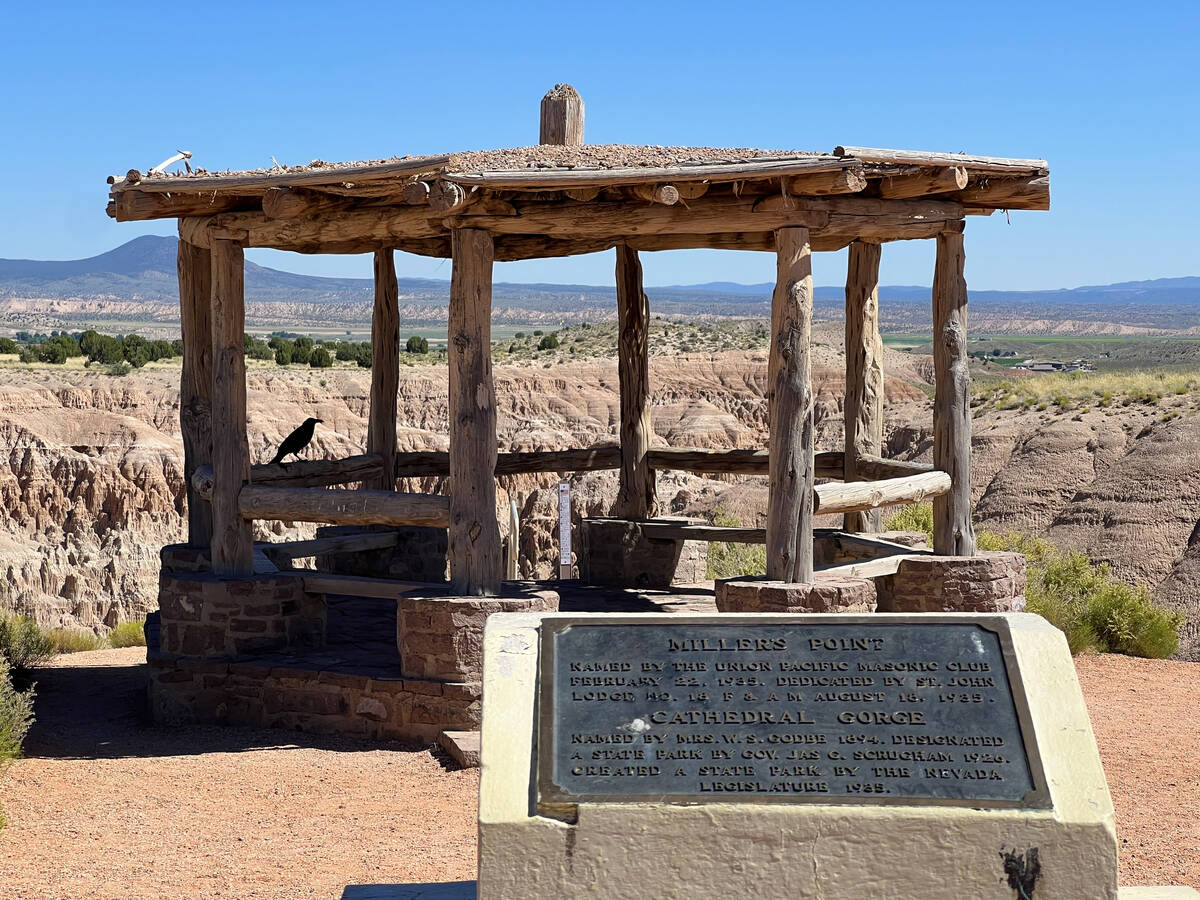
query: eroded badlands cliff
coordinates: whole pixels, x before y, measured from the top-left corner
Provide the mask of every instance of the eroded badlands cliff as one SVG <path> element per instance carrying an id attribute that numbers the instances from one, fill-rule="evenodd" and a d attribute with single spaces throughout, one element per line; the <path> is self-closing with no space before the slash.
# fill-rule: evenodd
<path id="1" fill-rule="evenodd" d="M 182 537 L 183 486 L 176 372 L 143 370 L 126 377 L 37 368 L 4 370 L 0 394 L 0 607 L 31 615 L 43 624 L 102 628 L 140 616 L 155 606 L 159 547 Z M 1073 414 L 1044 410 L 988 412 L 975 420 L 974 475 L 977 520 L 982 527 L 1042 534 L 1112 565 L 1120 576 L 1148 583 L 1160 601 L 1191 611 L 1183 653 L 1200 658 L 1200 470 L 1193 463 L 1200 421 L 1150 408 L 1135 410 L 1114 408 Z M 766 445 L 766 353 L 728 352 L 655 357 L 651 369 L 656 441 L 664 446 L 753 447 Z M 496 369 L 501 449 L 529 450 L 591 445 L 615 441 L 619 406 L 615 361 L 592 358 L 555 365 L 500 366 Z M 324 418 L 309 456 L 341 456 L 363 452 L 370 374 L 356 369 L 305 370 L 253 367 L 248 378 L 252 458 L 265 461 L 276 443 L 308 415 Z M 917 385 L 929 377 L 924 359 L 889 353 L 886 440 L 890 455 L 928 459 L 931 447 L 929 402 Z M 767 496 L 763 479 L 702 479 L 680 473 L 659 473 L 659 498 L 665 512 L 707 515 L 720 508 L 749 524 L 762 522 Z M 447 373 L 441 366 L 401 367 L 398 434 L 402 449 L 445 449 Z M 521 509 L 521 568 L 524 575 L 550 576 L 556 562 L 555 476 L 501 479 L 502 499 L 517 498 Z M 840 448 L 841 350 L 825 342 L 815 352 L 819 449 Z M 574 478 L 575 516 L 606 513 L 616 494 L 616 473 L 585 473 Z M 304 533 L 275 523 L 273 533 Z M 438 489 L 431 480 L 413 489 Z"/>

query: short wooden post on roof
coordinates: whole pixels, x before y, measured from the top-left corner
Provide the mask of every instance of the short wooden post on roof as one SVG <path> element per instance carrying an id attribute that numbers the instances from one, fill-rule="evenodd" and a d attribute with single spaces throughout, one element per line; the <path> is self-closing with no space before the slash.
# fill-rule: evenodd
<path id="1" fill-rule="evenodd" d="M 188 546 L 209 547 L 212 535 L 212 513 L 209 501 L 201 498 L 192 484 L 192 476 L 198 468 L 212 464 L 212 432 L 211 399 L 213 384 L 213 344 L 210 312 L 212 272 L 210 250 L 180 240 L 177 249 L 178 280 L 180 296 L 183 355 L 180 388 L 180 422 L 184 453 L 184 471 L 188 511 Z"/>
<path id="2" fill-rule="evenodd" d="M 935 391 L 933 465 L 951 476 L 951 491 L 934 499 L 934 549 L 939 555 L 974 556 L 976 544 L 971 517 L 971 494 L 970 471 L 971 449 L 970 384 L 967 350 L 967 290 L 964 275 L 965 256 L 960 221 L 956 230 L 946 230 L 936 237 L 936 260 L 933 284 L 933 334 Z"/>
<path id="3" fill-rule="evenodd" d="M 239 494 L 249 479 L 250 461 L 247 434 L 247 395 L 244 353 L 244 250 L 238 242 L 214 238 L 211 243 L 212 277 L 211 282 L 212 364 L 212 433 L 214 482 L 211 501 L 213 528 L 211 551 L 213 573 L 223 576 L 247 576 L 253 572 L 253 547 L 251 523 L 242 517 L 239 508 Z"/>
<path id="4" fill-rule="evenodd" d="M 636 250 L 619 243 L 616 248 L 616 278 L 619 321 L 618 367 L 620 398 L 620 438 L 621 460 L 619 491 L 613 514 L 621 518 L 644 519 L 656 515 L 655 478 L 647 459 L 652 433 L 651 413 L 649 403 L 648 350 L 649 306 L 643 286 L 642 268 Z"/>
<path id="5" fill-rule="evenodd" d="M 456 594 L 476 596 L 496 594 L 502 578 L 501 538 L 496 512 L 497 415 L 490 346 L 490 326 L 494 249 L 492 235 L 479 229 L 454 229 L 451 236 L 453 261 L 449 315 L 450 520 L 448 550 L 451 586 Z"/>
<path id="6" fill-rule="evenodd" d="M 395 490 L 395 475 L 399 346 L 400 336 L 399 327 L 398 290 L 393 249 L 380 249 L 374 253 L 374 302 L 371 338 L 372 363 L 370 404 L 366 452 L 379 455 L 383 460 L 381 476 L 372 483 L 364 483 L 364 487 L 385 490 Z"/>
<path id="7" fill-rule="evenodd" d="M 863 455 L 880 456 L 882 444 L 884 380 L 882 360 L 883 348 L 879 327 L 878 288 L 881 244 L 855 241 L 850 244 L 845 295 L 845 333 L 846 379 L 844 410 L 844 481 L 851 482 L 859 479 L 857 459 Z M 877 509 L 866 512 L 850 512 L 844 516 L 844 529 L 849 532 L 877 532 L 881 530 L 881 511 Z"/>
<path id="8" fill-rule="evenodd" d="M 790 582 L 811 582 L 813 578 L 813 492 L 815 471 L 813 401 L 811 378 L 810 332 L 813 301 L 810 234 L 808 228 L 792 227 L 775 231 L 777 254 L 777 280 L 772 299 L 772 336 L 769 358 L 769 491 L 766 533 L 767 547 L 767 573 L 770 578 Z"/>
<path id="9" fill-rule="evenodd" d="M 570 84 L 558 84 L 542 98 L 540 110 L 540 134 L 539 143 L 543 145 L 583 146 L 584 140 L 584 102 L 576 90 Z"/>

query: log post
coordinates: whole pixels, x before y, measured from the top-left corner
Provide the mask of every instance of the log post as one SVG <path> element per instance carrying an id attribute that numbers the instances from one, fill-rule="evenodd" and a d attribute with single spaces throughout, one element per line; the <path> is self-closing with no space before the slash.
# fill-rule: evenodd
<path id="1" fill-rule="evenodd" d="M 584 102 L 576 90 L 570 84 L 558 84 L 542 98 L 540 110 L 540 131 L 539 144 L 546 145 L 582 146 L 584 142 Z"/>
<path id="2" fill-rule="evenodd" d="M 965 255 L 962 231 L 945 231 L 936 237 L 936 260 L 933 284 L 933 334 L 935 390 L 933 463 L 935 468 L 950 474 L 952 485 L 949 492 L 934 499 L 934 551 L 942 555 L 973 556 L 977 549 L 971 518 L 971 494 L 970 471 L 971 449 L 970 384 L 967 351 L 967 291 L 964 274 Z"/>
<path id="3" fill-rule="evenodd" d="M 250 462 L 247 434 L 247 397 L 244 352 L 244 251 L 241 245 L 231 240 L 213 239 L 211 249 L 211 306 L 213 378 L 212 383 L 212 434 L 214 483 L 211 502 L 213 526 L 211 552 L 213 572 L 218 575 L 237 577 L 251 575 L 253 570 L 252 525 L 240 515 L 238 500 L 242 488 L 249 480 Z"/>
<path id="4" fill-rule="evenodd" d="M 371 347 L 372 356 L 371 387 L 367 443 L 367 453 L 379 455 L 383 460 L 381 476 L 372 483 L 364 483 L 364 487 L 385 490 L 395 490 L 395 476 L 399 343 L 400 339 L 398 301 L 398 289 L 393 252 L 390 248 L 374 251 L 374 300 Z"/>
<path id="5" fill-rule="evenodd" d="M 180 422 L 184 453 L 184 471 L 187 493 L 188 523 L 188 545 L 192 547 L 208 547 L 212 537 L 212 513 L 210 503 L 201 497 L 191 482 L 196 469 L 212 464 L 212 432 L 211 399 L 213 384 L 213 344 L 210 311 L 212 273 L 210 251 L 180 240 L 177 249 L 178 279 L 180 296 L 183 355 L 180 389 Z"/>
<path id="6" fill-rule="evenodd" d="M 772 339 L 769 358 L 769 488 L 767 530 L 767 574 L 771 579 L 801 583 L 813 581 L 814 420 L 810 346 L 813 293 L 809 229 L 797 227 L 775 231 L 777 251 L 777 280 L 772 299 Z"/>
<path id="7" fill-rule="evenodd" d="M 448 552 L 452 590 L 458 594 L 475 596 L 496 594 L 502 577 L 501 539 L 496 513 L 496 488 L 494 474 L 497 456 L 496 407 L 490 344 L 493 244 L 490 233 L 476 229 L 456 229 L 451 232 L 453 261 L 449 315 L 450 515 Z"/>
<path id="8" fill-rule="evenodd" d="M 616 278 L 619 327 L 618 366 L 620 397 L 620 437 L 621 459 L 619 491 L 613 514 L 618 517 L 638 520 L 652 517 L 656 514 L 655 477 L 647 459 L 652 433 L 651 413 L 649 404 L 648 349 L 649 305 L 643 286 L 643 274 L 637 251 L 623 243 L 616 246 Z"/>
<path id="9" fill-rule="evenodd" d="M 882 446 L 884 379 L 882 363 L 883 347 L 879 329 L 878 284 L 881 245 L 856 241 L 849 245 L 848 271 L 845 292 L 845 331 L 846 383 L 844 409 L 844 480 L 851 483 L 860 477 L 856 462 L 860 456 L 880 456 Z M 878 533 L 881 529 L 882 514 L 877 509 L 866 513 L 854 512 L 845 514 L 844 531 Z"/>

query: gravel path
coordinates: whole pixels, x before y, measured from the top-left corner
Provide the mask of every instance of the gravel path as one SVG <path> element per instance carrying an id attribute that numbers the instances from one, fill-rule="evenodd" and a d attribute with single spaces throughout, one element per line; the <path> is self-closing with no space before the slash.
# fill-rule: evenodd
<path id="1" fill-rule="evenodd" d="M 15 763 L 0 782 L 0 799 L 10 824 L 0 832 L 0 896 L 13 900 L 235 898 L 242 900 L 338 899 L 347 885 L 474 879 L 476 772 L 448 770 L 426 750 L 382 749 L 353 741 L 266 731 L 209 728 L 161 729 L 145 724 L 138 709 L 144 680 L 142 648 L 66 656 L 39 676 L 38 725 L 28 745 L 29 758 Z M 1117 809 L 1123 884 L 1200 884 L 1200 709 L 1200 665 L 1090 656 L 1077 662 Z"/>

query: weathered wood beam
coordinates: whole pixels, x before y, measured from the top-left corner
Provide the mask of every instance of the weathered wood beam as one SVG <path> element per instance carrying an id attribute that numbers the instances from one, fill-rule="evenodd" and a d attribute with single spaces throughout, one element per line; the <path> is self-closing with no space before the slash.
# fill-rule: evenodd
<path id="1" fill-rule="evenodd" d="M 298 488 L 248 484 L 241 489 L 237 506 L 244 520 L 261 519 L 315 522 L 345 525 L 361 525 L 374 524 L 422 526 L 444 528 L 450 524 L 450 500 L 446 496 L 367 490 L 345 490 L 318 488 Z"/>
<path id="2" fill-rule="evenodd" d="M 272 559 L 291 560 L 343 553 L 356 553 L 389 548 L 397 545 L 400 536 L 395 532 L 361 532 L 361 533 L 319 538 L 308 540 L 257 544 L 255 549 L 262 552 Z"/>
<path id="3" fill-rule="evenodd" d="M 967 187 L 953 197 L 968 207 L 1037 210 L 1050 210 L 1050 184 L 1049 175 L 1020 178 L 987 178 Z"/>
<path id="4" fill-rule="evenodd" d="M 397 434 L 397 399 L 398 395 L 400 330 L 398 302 L 398 289 L 393 250 L 388 249 L 374 251 L 374 296 L 371 341 L 372 362 L 367 447 L 368 454 L 377 455 L 381 460 L 380 476 L 364 483 L 366 487 L 387 490 L 395 490 L 394 474 Z"/>
<path id="5" fill-rule="evenodd" d="M 592 187 L 585 187 L 573 189 L 568 189 L 563 192 L 568 198 L 578 201 L 585 202 L 594 200 L 600 195 L 602 188 L 598 186 Z"/>
<path id="6" fill-rule="evenodd" d="M 309 487 L 328 486 L 368 481 L 379 478 L 382 470 L 382 459 L 376 455 L 367 454 L 332 460 L 303 460 L 283 464 L 251 466 L 250 479 L 252 484 L 296 487 Z M 209 499 L 213 495 L 214 473 L 211 466 L 200 466 L 191 477 L 192 486 L 202 498 Z"/>
<path id="7" fill-rule="evenodd" d="M 686 471 L 699 474 L 724 474 L 769 475 L 769 451 L 760 449 L 723 449 L 658 448 L 649 450 L 647 455 L 650 466 L 656 469 Z M 839 479 L 843 477 L 843 454 L 839 451 L 814 453 L 815 477 Z"/>
<path id="8" fill-rule="evenodd" d="M 501 539 L 496 514 L 496 488 L 494 474 L 497 458 L 496 405 L 490 345 L 492 293 L 493 243 L 491 234 L 477 229 L 459 229 L 452 233 L 453 261 L 449 308 L 450 522 L 448 555 L 453 591 L 465 595 L 492 595 L 498 590 L 502 575 Z"/>
<path id="9" fill-rule="evenodd" d="M 620 448 L 616 446 L 581 448 L 554 451 L 529 451 L 498 453 L 494 472 L 498 476 L 560 472 L 620 469 Z M 396 453 L 396 478 L 445 476 L 449 474 L 449 454 L 444 451 L 417 451 Z"/>
<path id="10" fill-rule="evenodd" d="M 605 251 L 613 247 L 618 241 L 614 238 L 559 239 L 517 235 L 497 236 L 495 243 L 495 261 L 504 261 L 571 256 Z"/>
<path id="11" fill-rule="evenodd" d="M 629 190 L 632 196 L 649 203 L 655 203 L 666 206 L 672 206 L 680 201 L 680 193 L 672 184 L 645 184 L 631 186 Z"/>
<path id="12" fill-rule="evenodd" d="M 404 185 L 401 191 L 401 195 L 403 202 L 412 205 L 425 205 L 429 203 L 431 194 L 431 188 L 429 183 L 424 181 L 413 181 Z"/>
<path id="13" fill-rule="evenodd" d="M 437 181 L 430 186 L 429 201 L 429 207 L 436 212 L 447 214 L 451 214 L 463 209 L 469 204 L 472 198 L 472 191 L 455 183 L 446 181 Z"/>
<path id="14" fill-rule="evenodd" d="M 966 187 L 968 180 L 967 170 L 962 167 L 941 167 L 910 174 L 880 179 L 879 188 L 880 196 L 887 199 L 907 199 L 928 195 L 959 191 Z"/>
<path id="15" fill-rule="evenodd" d="M 787 156 L 734 163 L 718 163 L 661 167 L 630 166 L 605 168 L 544 169 L 489 171 L 470 173 L 447 173 L 442 177 L 459 183 L 511 190 L 573 189 L 588 186 L 602 187 L 665 182 L 676 184 L 685 181 L 731 182 L 774 178 L 823 171 L 835 171 L 858 163 L 830 156 Z"/>
<path id="16" fill-rule="evenodd" d="M 765 528 L 718 526 L 646 522 L 640 524 L 640 530 L 645 538 L 665 540 L 683 540 L 736 543 L 766 544 L 766 532 Z"/>
<path id="17" fill-rule="evenodd" d="M 878 289 L 881 245 L 856 241 L 850 244 L 845 292 L 845 348 L 846 382 L 844 406 L 844 480 L 850 482 L 859 480 L 858 461 L 863 455 L 878 455 L 882 446 L 884 381 L 883 366 L 883 345 L 879 327 Z M 845 515 L 844 527 L 847 532 L 877 532 L 881 530 L 881 514 L 876 510 L 869 513 L 851 512 Z"/>
<path id="18" fill-rule="evenodd" d="M 188 521 L 188 546 L 209 547 L 212 537 L 212 511 L 208 500 L 200 495 L 191 483 L 192 475 L 203 466 L 211 468 L 213 451 L 212 440 L 213 340 L 211 319 L 212 267 L 210 251 L 180 240 L 177 249 L 178 282 L 180 295 L 183 354 L 180 387 L 180 422 L 184 453 L 184 471 L 187 493 Z"/>
<path id="19" fill-rule="evenodd" d="M 809 231 L 804 228 L 783 228 L 776 233 L 777 255 L 777 280 L 772 300 L 772 337 L 769 358 L 769 492 L 767 526 L 767 573 L 770 578 L 790 582 L 811 582 L 813 575 L 814 420 L 810 346 L 813 293 Z"/>
<path id="20" fill-rule="evenodd" d="M 237 498 L 249 478 L 250 460 L 247 433 L 247 402 L 244 351 L 244 254 L 241 246 L 232 241 L 215 240 L 211 249 L 211 302 L 213 386 L 211 403 L 214 483 L 211 500 L 212 520 L 211 564 L 214 573 L 221 576 L 242 577 L 252 574 L 254 553 L 251 526 L 240 514 Z"/>
<path id="21" fill-rule="evenodd" d="M 339 575 L 302 570 L 298 570 L 293 577 L 301 578 L 305 593 L 341 595 L 379 599 L 396 599 L 416 592 L 436 595 L 445 593 L 445 583 L 400 582 L 391 579 L 360 576 Z M 281 573 L 286 577 L 292 573 Z"/>
<path id="22" fill-rule="evenodd" d="M 159 193 L 193 193 L 198 194 L 246 189 L 246 193 L 261 193 L 271 187 L 312 187 L 331 184 L 363 184 L 442 172 L 451 161 L 450 155 L 419 157 L 387 163 L 369 163 L 349 165 L 306 167 L 300 170 L 176 176 L 145 177 L 131 186 L 127 178 L 120 189 Z"/>
<path id="23" fill-rule="evenodd" d="M 646 459 L 653 433 L 649 400 L 649 303 L 643 287 L 642 268 L 636 251 L 621 243 L 616 249 L 616 288 L 619 326 L 618 363 L 620 398 L 620 436 L 621 462 L 618 497 L 614 506 L 614 514 L 623 518 L 640 519 L 653 517 L 657 510 L 654 472 Z"/>
<path id="24" fill-rule="evenodd" d="M 264 216 L 269 219 L 295 219 L 349 210 L 353 202 L 344 198 L 301 188 L 270 188 L 263 194 L 261 206 Z"/>
<path id="25" fill-rule="evenodd" d="M 883 480 L 833 483 L 818 485 L 814 488 L 814 512 L 819 515 L 865 511 L 891 505 L 917 503 L 933 498 L 935 503 L 951 489 L 951 476 L 941 471 L 934 471 Z"/>
<path id="26" fill-rule="evenodd" d="M 971 556 L 977 551 L 971 516 L 971 487 L 970 476 L 971 442 L 970 380 L 967 355 L 967 289 L 964 276 L 965 254 L 962 233 L 945 233 L 937 237 L 933 292 L 934 378 L 935 384 L 933 465 L 951 478 L 951 491 L 934 499 L 934 550 L 941 555 Z"/>
<path id="27" fill-rule="evenodd" d="M 1045 160 L 989 157 L 968 155 L 846 146 L 838 146 L 834 152 L 835 156 L 855 159 L 864 163 L 884 163 L 927 166 L 961 166 L 969 168 L 972 173 L 1023 174 L 1048 174 L 1048 165 Z"/>
<path id="28" fill-rule="evenodd" d="M 710 184 L 706 182 L 683 182 L 672 185 L 678 196 L 681 201 L 686 201 L 698 199 L 706 194 L 710 188 Z"/>
<path id="29" fill-rule="evenodd" d="M 166 194 L 127 190 L 113 193 L 106 209 L 108 215 L 118 221 L 138 221 L 187 216 L 203 216 L 231 212 L 253 211 L 260 207 L 258 196 L 222 195 L 218 196 L 208 193 L 180 193 Z"/>
<path id="30" fill-rule="evenodd" d="M 540 106 L 540 126 L 539 143 L 543 145 L 582 146 L 584 142 L 585 105 L 579 94 L 570 84 L 558 84 L 543 96 Z"/>
<path id="31" fill-rule="evenodd" d="M 795 176 L 783 181 L 788 195 L 807 195 L 814 196 L 856 193 L 866 189 L 868 182 L 859 169 L 847 168 L 839 170 Z"/>
<path id="32" fill-rule="evenodd" d="M 934 467 L 928 463 L 888 459 L 877 456 L 864 454 L 858 456 L 855 462 L 855 470 L 859 479 L 867 481 L 881 480 L 934 471 Z"/>

